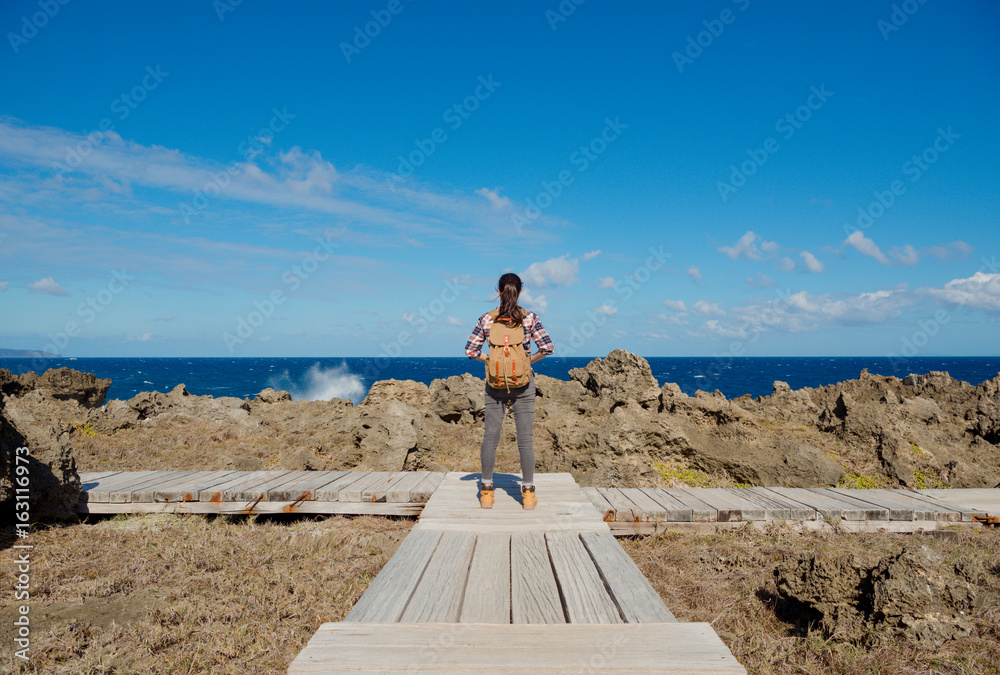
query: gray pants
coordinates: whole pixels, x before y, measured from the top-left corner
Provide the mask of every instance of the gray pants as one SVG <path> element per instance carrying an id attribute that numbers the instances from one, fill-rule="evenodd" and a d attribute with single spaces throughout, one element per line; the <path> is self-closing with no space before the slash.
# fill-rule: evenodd
<path id="1" fill-rule="evenodd" d="M 512 404 L 521 469 L 524 485 L 533 485 L 533 476 L 535 460 L 532 442 L 532 431 L 536 391 L 534 376 L 528 384 L 517 389 L 512 388 L 509 393 L 504 389 L 495 389 L 487 384 L 485 390 L 485 423 L 484 436 L 481 448 L 482 481 L 486 483 L 492 482 L 498 444 L 507 401 L 512 401 Z"/>

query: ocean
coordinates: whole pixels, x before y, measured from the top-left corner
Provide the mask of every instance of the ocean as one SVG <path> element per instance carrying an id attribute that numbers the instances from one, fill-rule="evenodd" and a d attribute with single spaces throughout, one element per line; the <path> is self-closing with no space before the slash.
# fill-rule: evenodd
<path id="1" fill-rule="evenodd" d="M 360 402 L 374 381 L 388 379 L 410 379 L 428 384 L 433 380 L 468 372 L 480 378 L 484 377 L 484 364 L 465 358 L 178 358 L 57 358 L 53 359 L 3 358 L 0 365 L 16 374 L 65 366 L 113 380 L 107 399 L 127 399 L 142 391 L 169 391 L 182 382 L 191 394 L 251 398 L 266 387 L 288 390 L 296 400 L 328 400 L 335 397 Z M 856 378 L 864 367 L 874 374 L 897 376 L 939 370 L 975 385 L 1000 373 L 1000 357 L 916 357 L 898 360 L 884 357 L 744 357 L 727 359 L 710 357 L 648 357 L 652 373 L 661 385 L 667 381 L 675 382 L 690 396 L 697 390 L 712 391 L 718 389 L 730 399 L 747 393 L 754 397 L 770 394 L 774 380 L 785 380 L 793 389 L 822 386 Z M 593 357 L 552 357 L 533 364 L 536 372 L 567 381 L 570 369 L 585 366 Z"/>

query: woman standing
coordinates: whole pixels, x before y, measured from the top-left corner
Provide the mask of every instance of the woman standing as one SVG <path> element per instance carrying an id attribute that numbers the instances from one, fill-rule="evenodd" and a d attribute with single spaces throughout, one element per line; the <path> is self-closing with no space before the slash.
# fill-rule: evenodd
<path id="1" fill-rule="evenodd" d="M 480 486 L 480 503 L 483 508 L 492 508 L 494 497 L 493 472 L 506 401 L 512 403 L 522 475 L 521 493 L 523 509 L 533 509 L 537 503 L 533 478 L 535 461 L 532 440 L 532 430 L 536 389 L 532 369 L 526 384 L 509 389 L 493 388 L 487 380 L 485 391 L 485 425 L 481 453 L 482 476 Z M 497 310 L 484 314 L 480 317 L 467 342 L 465 350 L 468 357 L 488 363 L 488 356 L 482 353 L 482 346 L 489 338 L 490 328 L 496 320 L 512 328 L 523 327 L 523 346 L 525 354 L 530 354 L 529 362 L 533 363 L 553 353 L 554 346 L 536 314 L 521 308 L 517 303 L 523 283 L 516 274 L 506 273 L 500 277 L 497 290 L 500 297 L 500 305 Z M 530 343 L 533 338 L 539 350 L 531 355 Z"/>

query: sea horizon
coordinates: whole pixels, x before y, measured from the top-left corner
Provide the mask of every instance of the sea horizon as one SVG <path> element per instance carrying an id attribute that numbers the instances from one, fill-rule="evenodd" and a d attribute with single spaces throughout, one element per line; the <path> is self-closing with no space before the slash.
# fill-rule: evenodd
<path id="1" fill-rule="evenodd" d="M 357 405 L 364 397 L 375 380 L 414 380 L 428 385 L 434 380 L 467 373 L 483 378 L 483 364 L 463 357 L 63 357 L 55 358 L 3 357 L 0 366 L 18 375 L 32 370 L 40 374 L 50 368 L 67 367 L 113 380 L 106 399 L 127 399 L 143 391 L 169 391 L 182 383 L 190 394 L 251 398 L 267 387 L 289 391 L 295 400 L 349 399 Z M 722 392 L 729 399 L 748 394 L 755 397 L 771 394 L 775 380 L 787 382 L 793 389 L 820 387 L 856 378 L 866 368 L 871 374 L 904 378 L 907 374 L 946 371 L 954 378 L 975 386 L 1000 374 L 1000 356 L 922 356 L 909 358 L 877 356 L 744 356 L 738 357 L 656 356 L 645 357 L 659 386 L 673 381 L 689 396 L 698 390 Z M 534 364 L 535 372 L 568 381 L 570 369 L 586 367 L 596 356 L 550 356 Z"/>

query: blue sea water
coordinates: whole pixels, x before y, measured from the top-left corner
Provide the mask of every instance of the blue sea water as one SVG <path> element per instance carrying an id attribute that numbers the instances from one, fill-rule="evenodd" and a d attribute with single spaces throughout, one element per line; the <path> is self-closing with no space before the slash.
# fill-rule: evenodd
<path id="1" fill-rule="evenodd" d="M 463 358 L 180 358 L 59 358 L 53 359 L 3 358 L 0 366 L 16 374 L 65 366 L 113 380 L 107 399 L 127 399 L 142 391 L 168 391 L 182 382 L 190 393 L 200 395 L 252 397 L 266 387 L 288 390 L 296 400 L 327 400 L 334 397 L 362 401 L 373 381 L 388 379 L 411 379 L 427 384 L 436 379 L 468 372 L 483 378 L 484 364 Z M 674 381 L 689 396 L 699 389 L 709 391 L 719 390 L 729 398 L 749 394 L 754 397 L 770 394 L 774 380 L 784 380 L 793 388 L 822 386 L 856 378 L 863 368 L 874 374 L 902 376 L 939 370 L 975 385 L 1000 373 L 1000 357 L 915 357 L 901 360 L 882 357 L 746 357 L 725 359 L 710 357 L 651 357 L 647 359 L 658 382 Z M 569 369 L 585 366 L 593 357 L 552 357 L 534 364 L 536 372 L 567 381 Z"/>

